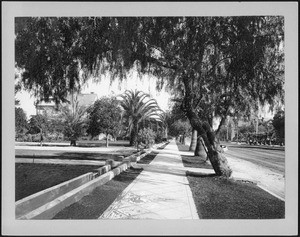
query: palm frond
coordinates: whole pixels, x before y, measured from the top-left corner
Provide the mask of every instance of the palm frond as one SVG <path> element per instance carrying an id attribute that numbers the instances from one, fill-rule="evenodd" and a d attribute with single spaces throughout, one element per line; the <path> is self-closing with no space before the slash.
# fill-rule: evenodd
<path id="1" fill-rule="evenodd" d="M 150 97 L 150 95 L 141 91 L 134 90 L 128 90 L 123 93 L 125 94 L 120 95 L 120 104 L 123 109 L 123 117 L 127 124 L 128 128 L 128 133 L 131 133 L 133 129 L 138 129 L 143 121 L 155 122 L 159 122 L 163 121 L 161 114 L 165 113 L 160 109 L 160 108 L 156 100 Z"/>

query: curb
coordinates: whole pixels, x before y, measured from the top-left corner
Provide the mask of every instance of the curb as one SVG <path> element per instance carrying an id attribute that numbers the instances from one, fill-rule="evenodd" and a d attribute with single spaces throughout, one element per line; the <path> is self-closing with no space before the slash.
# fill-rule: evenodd
<path id="1" fill-rule="evenodd" d="M 232 179 L 238 181 L 249 182 L 257 185 L 258 182 L 252 178 L 248 176 L 247 178 L 243 173 L 242 176 L 231 175 L 230 179 Z"/>
<path id="2" fill-rule="evenodd" d="M 282 197 L 281 197 L 273 192 L 267 189 L 263 186 L 259 184 L 256 185 L 259 187 L 270 194 L 279 199 L 282 201 L 284 201 L 286 200 Z"/>

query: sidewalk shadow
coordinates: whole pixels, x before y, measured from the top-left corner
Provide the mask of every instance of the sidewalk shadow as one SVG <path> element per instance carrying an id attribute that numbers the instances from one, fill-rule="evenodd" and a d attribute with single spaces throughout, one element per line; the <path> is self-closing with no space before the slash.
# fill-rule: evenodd
<path id="1" fill-rule="evenodd" d="M 169 174 L 183 176 L 190 176 L 207 177 L 211 177 L 216 175 L 215 173 L 211 173 L 212 171 L 212 169 L 200 169 L 200 171 L 197 171 L 189 170 L 189 167 L 170 167 L 166 165 L 162 165 L 154 164 L 153 165 L 149 164 L 150 165 L 139 165 L 139 167 L 143 168 L 144 171 L 151 172 L 166 174 Z"/>
<path id="2" fill-rule="evenodd" d="M 190 176 L 203 178 L 210 177 L 216 177 L 218 176 L 214 173 L 206 173 L 196 172 L 190 171 L 186 171 L 186 176 Z"/>
<path id="3" fill-rule="evenodd" d="M 171 142 L 167 142 L 167 143 L 157 148 L 159 150 L 165 149 L 165 147 Z"/>
<path id="4" fill-rule="evenodd" d="M 173 149 L 167 148 L 165 148 L 162 150 L 157 151 L 162 154 L 178 155 L 185 156 L 194 156 L 194 153 L 190 151 L 183 151 L 177 150 L 177 151 Z"/>

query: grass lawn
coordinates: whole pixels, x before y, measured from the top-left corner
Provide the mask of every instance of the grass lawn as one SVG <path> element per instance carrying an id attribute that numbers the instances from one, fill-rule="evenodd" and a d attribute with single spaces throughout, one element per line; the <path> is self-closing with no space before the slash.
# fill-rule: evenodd
<path id="1" fill-rule="evenodd" d="M 189 183 L 200 219 L 280 219 L 285 217 L 285 202 L 278 199 L 254 184 L 237 181 L 216 176 L 200 177 L 188 176 Z M 198 157 L 181 156 L 185 167 L 212 168 L 210 163 Z M 178 143 L 177 144 L 180 151 L 188 151 L 189 147 Z"/>
<path id="2" fill-rule="evenodd" d="M 97 166 L 79 165 L 65 165 L 51 164 L 15 163 L 15 197 L 16 201 L 40 191 L 53 186 L 74 178 L 86 173 L 90 172 L 97 168 Z"/>
<path id="3" fill-rule="evenodd" d="M 83 198 L 77 202 L 65 208 L 54 216 L 53 219 L 98 219 L 101 215 L 113 202 L 123 191 L 143 170 L 137 170 L 130 168 L 116 176 L 111 180 L 104 184 L 96 188 L 88 195 Z M 159 153 L 151 152 L 139 161 L 138 163 L 149 164 L 155 157 Z"/>
<path id="4" fill-rule="evenodd" d="M 101 160 L 114 159 L 119 156 L 121 155 L 128 156 L 134 153 L 134 151 L 119 151 L 114 153 L 116 154 L 106 154 L 102 152 L 96 151 L 91 151 L 87 152 L 83 151 L 70 151 L 48 150 L 44 150 L 22 149 L 16 149 L 15 152 L 15 157 L 18 158 L 26 158 L 47 159 L 62 159 L 83 160 Z"/>
<path id="5" fill-rule="evenodd" d="M 82 140 L 77 142 L 78 146 L 83 147 L 88 147 L 92 146 L 99 147 L 106 147 L 106 140 L 94 141 Z M 119 140 L 117 141 L 110 141 L 108 142 L 109 146 L 121 146 L 130 147 L 129 140 Z"/>

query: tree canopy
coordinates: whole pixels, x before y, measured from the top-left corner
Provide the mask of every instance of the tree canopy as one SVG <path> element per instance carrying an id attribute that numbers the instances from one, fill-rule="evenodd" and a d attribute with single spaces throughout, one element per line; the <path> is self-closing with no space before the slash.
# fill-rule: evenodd
<path id="1" fill-rule="evenodd" d="M 45 114 L 38 114 L 36 115 L 32 115 L 30 119 L 29 120 L 29 133 L 31 134 L 35 134 L 39 133 L 44 134 L 42 133 L 47 133 L 47 132 L 51 126 L 51 122 L 48 119 L 47 115 Z"/>
<path id="2" fill-rule="evenodd" d="M 25 89 L 32 91 L 37 98 L 47 102 L 52 97 L 56 103 L 65 102 L 67 96 L 70 91 L 80 87 L 79 76 L 80 62 L 77 55 L 78 47 L 78 31 L 80 28 L 79 22 L 73 18 L 32 17 L 32 18 L 22 17 L 16 19 L 15 24 L 16 40 L 15 38 L 16 65 L 24 70 L 21 78 Z"/>
<path id="3" fill-rule="evenodd" d="M 170 87 L 183 89 L 183 95 L 189 94 L 193 107 L 203 114 L 209 114 L 213 111 L 218 115 L 229 114 L 231 108 L 247 109 L 252 104 L 258 100 L 262 103 L 269 102 L 272 106 L 274 96 L 282 96 L 283 74 L 283 17 L 277 16 L 244 16 L 242 17 L 85 17 L 79 18 L 51 17 L 29 18 L 16 18 L 16 62 L 18 66 L 25 69 L 22 79 L 27 88 L 35 91 L 37 96 L 47 99 L 52 95 L 56 101 L 65 99 L 68 91 L 75 88 L 80 88 L 80 72 L 99 73 L 107 70 L 120 78 L 125 77 L 128 70 L 135 66 L 141 71 L 154 74 L 160 78 L 158 84 L 168 83 Z M 193 87 L 193 93 L 188 92 Z"/>
<path id="4" fill-rule="evenodd" d="M 121 108 L 117 99 L 113 97 L 103 97 L 98 99 L 89 110 L 89 119 L 87 132 L 94 137 L 100 134 L 100 133 L 104 133 L 106 136 L 111 135 L 115 137 L 117 136 L 121 129 L 121 112 L 122 114 Z"/>
<path id="5" fill-rule="evenodd" d="M 190 132 L 191 134 L 191 127 L 188 121 L 178 120 L 173 123 L 172 124 L 169 129 L 169 135 L 177 137 L 181 135 L 181 136 L 186 137 Z"/>

